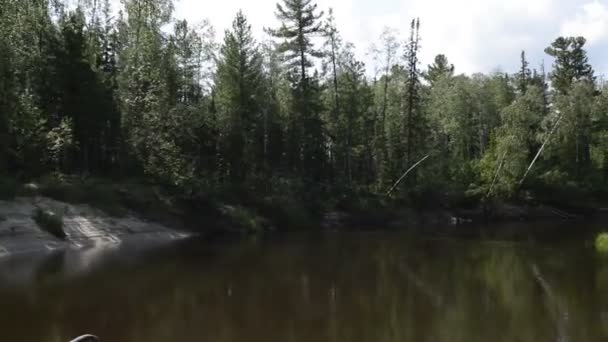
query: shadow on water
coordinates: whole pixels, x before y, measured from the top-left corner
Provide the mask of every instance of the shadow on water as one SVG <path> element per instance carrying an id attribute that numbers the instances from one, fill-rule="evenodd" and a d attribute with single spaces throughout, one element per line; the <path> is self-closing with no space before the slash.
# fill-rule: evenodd
<path id="1" fill-rule="evenodd" d="M 396 232 L 361 232 L 276 235 L 267 239 L 208 243 L 191 239 L 167 247 L 133 255 L 119 251 L 104 256 L 104 261 L 80 273 L 66 272 L 65 268 L 76 255 L 55 254 L 37 267 L 30 283 L 0 286 L 0 328 L 6 341 L 65 341 L 84 333 L 94 333 L 106 341 L 307 341 L 608 341 L 608 260 L 597 255 L 589 238 L 592 228 L 571 227 L 569 232 L 577 228 L 578 233 L 543 238 L 539 235 L 522 237 L 466 234 L 457 238 L 437 235 Z M 0 274 L 4 272 L 5 264 L 0 264 Z"/>

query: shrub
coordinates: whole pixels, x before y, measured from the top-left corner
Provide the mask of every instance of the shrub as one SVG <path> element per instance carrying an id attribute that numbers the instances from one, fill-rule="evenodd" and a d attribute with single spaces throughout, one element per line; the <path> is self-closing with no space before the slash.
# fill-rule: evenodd
<path id="1" fill-rule="evenodd" d="M 318 222 L 315 219 L 313 214 L 309 208 L 306 208 L 304 204 L 298 201 L 282 196 L 271 196 L 266 198 L 257 206 L 260 214 L 264 217 L 269 220 L 273 227 L 284 230 L 297 229 L 308 229 L 316 226 Z"/>
<path id="2" fill-rule="evenodd" d="M 92 179 L 84 181 L 75 177 L 59 176 L 46 176 L 40 180 L 40 194 L 59 201 L 81 204 L 80 203 L 88 204 L 105 212 L 110 215 L 119 217 L 126 216 L 127 210 L 122 206 L 121 199 L 115 188 L 112 184 Z"/>
<path id="3" fill-rule="evenodd" d="M 112 216 L 119 217 L 123 217 L 127 215 L 127 211 L 122 205 L 120 196 L 112 185 L 104 183 L 93 182 L 89 184 L 83 184 L 82 186 L 84 193 L 82 198 L 77 202 L 86 203 L 103 211 Z"/>
<path id="4" fill-rule="evenodd" d="M 18 184 L 16 180 L 9 178 L 1 178 L 0 176 L 0 200 L 11 200 L 15 198 L 17 194 L 18 188 Z"/>
<path id="5" fill-rule="evenodd" d="M 20 194 L 21 196 L 32 197 L 36 196 L 39 194 L 40 190 L 38 185 L 34 183 L 27 183 L 22 186 L 20 190 Z"/>
<path id="6" fill-rule="evenodd" d="M 63 219 L 61 215 L 59 215 L 52 211 L 48 210 L 44 210 L 40 208 L 37 208 L 34 213 L 33 218 L 38 225 L 41 229 L 60 239 L 65 239 L 67 235 L 66 234 L 63 228 Z"/>
<path id="7" fill-rule="evenodd" d="M 598 252 L 603 253 L 608 253 L 608 233 L 601 233 L 597 235 L 595 242 L 595 247 Z"/>
<path id="8" fill-rule="evenodd" d="M 229 220 L 239 228 L 249 233 L 258 233 L 263 231 L 266 224 L 263 219 L 256 214 L 256 213 L 241 206 L 225 206 L 223 209 L 224 213 L 229 219 Z"/>
<path id="9" fill-rule="evenodd" d="M 49 175 L 40 179 L 39 184 L 40 193 L 44 196 L 60 201 L 75 203 L 81 202 L 86 193 L 82 187 L 73 185 L 74 181 L 63 175 Z"/>

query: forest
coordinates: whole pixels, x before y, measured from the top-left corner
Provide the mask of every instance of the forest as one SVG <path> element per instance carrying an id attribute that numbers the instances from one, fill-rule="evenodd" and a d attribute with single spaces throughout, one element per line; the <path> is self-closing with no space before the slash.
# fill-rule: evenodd
<path id="1" fill-rule="evenodd" d="M 50 174 L 85 175 L 108 179 L 138 179 L 188 195 L 230 189 L 257 194 L 279 194 L 316 200 L 332 196 L 374 196 L 400 199 L 439 193 L 478 198 L 515 198 L 524 194 L 556 193 L 552 189 L 604 198 L 608 191 L 608 87 L 590 65 L 583 37 L 557 37 L 543 48 L 552 65 L 531 66 L 521 50 L 521 68 L 515 73 L 459 74 L 447 55 L 437 55 L 431 65 L 421 65 L 420 54 L 425 18 L 408 20 L 408 26 L 384 30 L 369 51 L 377 65 L 368 67 L 356 57 L 354 46 L 342 38 L 331 9 L 321 9 L 311 0 L 280 0 L 274 13 L 281 25 L 265 28 L 266 39 L 256 40 L 244 12 L 235 13 L 234 21 L 221 40 L 209 22 L 192 23 L 174 18 L 174 0 L 122 0 L 119 10 L 108 0 L 80 0 L 75 7 L 62 0 L 0 0 L 0 177 L 26 181 Z"/>

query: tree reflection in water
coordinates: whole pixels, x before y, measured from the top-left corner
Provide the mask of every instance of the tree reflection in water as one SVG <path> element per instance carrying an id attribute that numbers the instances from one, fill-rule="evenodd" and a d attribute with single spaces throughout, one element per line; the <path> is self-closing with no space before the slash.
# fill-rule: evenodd
<path id="1" fill-rule="evenodd" d="M 79 276 L 63 276 L 57 267 L 40 267 L 36 282 L 18 287 L 6 286 L 0 289 L 0 327 L 6 340 L 66 341 L 85 332 L 95 333 L 105 341 L 165 341 L 188 340 L 224 342 L 231 341 L 531 341 L 596 341 L 608 338 L 608 263 L 596 256 L 592 247 L 580 241 L 536 245 L 527 243 L 445 239 L 417 239 L 398 233 L 340 233 L 308 236 L 296 235 L 276 241 L 246 242 L 220 246 L 197 243 L 182 245 L 135 262 L 112 262 Z M 54 258 L 52 265 L 62 265 Z"/>

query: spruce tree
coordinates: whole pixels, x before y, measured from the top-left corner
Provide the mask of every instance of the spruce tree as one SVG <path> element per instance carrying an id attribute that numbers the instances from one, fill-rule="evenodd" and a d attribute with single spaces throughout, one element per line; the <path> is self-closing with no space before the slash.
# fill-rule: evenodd
<path id="1" fill-rule="evenodd" d="M 516 76 L 517 88 L 520 94 L 521 95 L 525 94 L 529 84 L 531 83 L 532 76 L 531 72 L 529 68 L 529 64 L 526 59 L 525 51 L 521 51 L 521 64 L 520 69 Z"/>
<path id="2" fill-rule="evenodd" d="M 216 85 L 217 103 L 223 139 L 222 144 L 229 166 L 227 171 L 233 181 L 239 182 L 243 180 L 247 174 L 254 170 L 253 164 L 260 161 L 252 159 L 256 154 L 253 150 L 259 150 L 259 137 L 255 136 L 263 124 L 261 113 L 262 64 L 262 60 L 251 32 L 251 28 L 242 12 L 239 11 L 234 19 L 231 30 L 226 31 L 223 45 L 220 52 L 217 70 Z"/>
<path id="3" fill-rule="evenodd" d="M 579 81 L 583 80 L 592 82 L 595 80 L 593 68 L 588 62 L 587 52 L 583 49 L 587 39 L 583 37 L 559 37 L 548 47 L 544 50 L 547 54 L 555 58 L 554 68 L 550 76 L 553 87 L 557 94 L 566 94 L 574 81 Z"/>
<path id="4" fill-rule="evenodd" d="M 414 163 L 415 154 L 417 149 L 420 149 L 422 122 L 420 107 L 421 103 L 421 87 L 420 78 L 421 74 L 418 68 L 420 39 L 419 33 L 420 23 L 419 19 L 415 19 L 411 21 L 410 30 L 410 36 L 406 46 L 405 56 L 407 76 L 405 88 L 406 88 L 406 99 L 405 126 L 406 130 L 405 134 L 407 146 L 404 165 L 408 167 Z"/>
<path id="5" fill-rule="evenodd" d="M 424 76 L 429 83 L 431 87 L 441 78 L 446 77 L 452 77 L 454 73 L 454 65 L 449 63 L 447 58 L 444 54 L 439 54 L 434 58 L 434 63 L 428 66 L 428 69 Z"/>
<path id="6" fill-rule="evenodd" d="M 325 154 L 323 126 L 320 116 L 320 96 L 318 80 L 309 76 L 307 71 L 313 64 L 313 58 L 322 57 L 322 53 L 314 47 L 312 36 L 322 34 L 323 29 L 321 19 L 323 12 L 317 12 L 317 5 L 312 3 L 312 0 L 284 0 L 283 4 L 277 4 L 276 16 L 282 23 L 281 28 L 268 30 L 271 35 L 282 40 L 278 46 L 279 52 L 283 53 L 291 70 L 292 76 L 293 107 L 287 133 L 288 159 L 291 168 L 317 180 L 322 177 Z"/>

